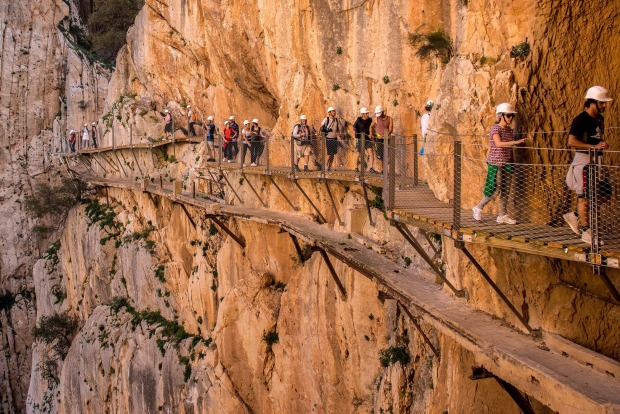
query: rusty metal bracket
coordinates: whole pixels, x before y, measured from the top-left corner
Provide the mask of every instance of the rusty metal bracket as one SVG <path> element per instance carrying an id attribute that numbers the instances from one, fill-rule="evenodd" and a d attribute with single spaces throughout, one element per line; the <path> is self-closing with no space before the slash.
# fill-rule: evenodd
<path id="1" fill-rule="evenodd" d="M 323 181 L 325 185 L 328 194 L 331 201 L 332 206 L 335 213 L 338 221 L 341 226 L 345 225 L 341 218 L 336 205 L 327 179 L 324 179 Z"/>
<path id="2" fill-rule="evenodd" d="M 184 203 L 176 202 L 174 202 L 174 204 L 179 205 L 182 209 L 186 215 L 193 227 L 196 228 L 197 226 L 194 220 L 191 216 Z"/>
<path id="3" fill-rule="evenodd" d="M 539 330 L 534 330 L 529 324 L 525 318 L 514 306 L 488 274 L 466 248 L 463 243 L 457 243 L 456 247 L 460 249 L 492 288 L 501 299 L 508 307 L 511 311 L 519 320 L 528 331 L 528 332 L 534 336 L 538 336 L 541 334 Z"/>
<path id="4" fill-rule="evenodd" d="M 398 301 L 397 304 L 410 319 L 413 324 L 420 334 L 435 356 L 440 360 L 440 354 L 439 352 L 432 343 L 426 334 L 422 329 L 417 318 L 414 317 L 408 308 Z"/>
<path id="5" fill-rule="evenodd" d="M 300 263 L 302 264 L 306 261 L 301 248 L 299 241 L 295 235 L 289 232 L 288 233 L 294 245 Z M 281 229 L 282 231 L 286 231 L 287 230 Z"/>
<path id="6" fill-rule="evenodd" d="M 312 201 L 303 189 L 295 179 L 293 179 L 293 181 L 296 186 L 305 198 L 316 212 L 318 216 L 319 220 L 319 224 L 323 224 L 328 222 L 327 221 L 315 204 Z"/>
<path id="7" fill-rule="evenodd" d="M 242 172 L 242 176 L 247 184 L 258 199 L 262 206 L 266 208 L 269 206 L 262 200 L 262 199 L 258 193 L 255 188 L 247 178 L 246 174 Z"/>
<path id="8" fill-rule="evenodd" d="M 339 290 L 343 297 L 344 298 L 346 299 L 346 294 L 345 289 L 336 272 L 327 253 L 323 248 L 317 247 L 316 249 L 319 251 L 325 262 L 329 270 L 331 275 L 335 282 Z"/>
<path id="9" fill-rule="evenodd" d="M 452 284 L 424 250 L 415 238 L 411 234 L 407 228 L 405 231 L 403 224 L 395 221 L 391 221 L 391 223 L 412 246 L 422 258 L 431 268 L 444 282 L 454 293 L 458 297 L 465 297 L 465 293 L 464 290 L 459 290 Z"/>
<path id="10" fill-rule="evenodd" d="M 101 164 L 95 155 L 93 155 L 95 154 L 91 155 L 91 158 L 102 168 L 106 175 L 108 172 L 105 167 Z"/>
<path id="11" fill-rule="evenodd" d="M 504 389 L 524 414 L 536 414 L 528 399 L 515 387 L 511 384 L 498 377 L 484 368 L 485 367 L 474 367 L 472 370 L 472 375 L 468 378 L 475 381 L 490 378 L 495 379 L 500 386 Z"/>
<path id="12" fill-rule="evenodd" d="M 115 157 L 117 160 L 121 170 L 122 170 L 123 174 L 127 177 L 129 177 L 123 166 L 122 162 L 121 162 L 119 157 L 118 154 L 117 150 L 113 150 L 113 155 L 114 153 Z"/>
<path id="13" fill-rule="evenodd" d="M 274 186 L 278 191 L 283 198 L 284 198 L 294 211 L 299 211 L 299 208 L 294 205 L 275 181 L 272 175 L 268 176 Z"/>
<path id="14" fill-rule="evenodd" d="M 207 214 L 206 217 L 213 221 L 216 225 L 226 232 L 229 236 L 243 248 L 247 247 L 245 241 L 242 237 L 238 236 L 231 231 L 224 223 L 219 220 L 217 216 Z"/>
<path id="15" fill-rule="evenodd" d="M 224 179 L 233 192 L 234 194 L 241 204 L 243 204 L 243 202 L 239 195 L 238 195 L 236 191 L 228 179 L 226 175 L 222 169 L 220 172 L 221 175 Z"/>
<path id="16" fill-rule="evenodd" d="M 375 223 L 373 221 L 372 216 L 369 199 L 368 200 L 368 195 L 365 181 L 361 180 L 361 185 L 363 192 L 364 199 L 367 212 L 371 226 L 375 227 Z"/>
<path id="17" fill-rule="evenodd" d="M 598 266 L 593 266 L 593 270 L 594 274 L 599 276 L 608 290 L 609 290 L 612 296 L 615 301 L 620 301 L 620 294 L 613 283 L 609 278 L 607 274 L 604 266 L 596 265 Z"/>
<path id="18" fill-rule="evenodd" d="M 119 170 L 115 164 L 111 162 L 107 155 L 102 151 L 100 153 L 105 162 L 112 167 L 114 171 L 119 172 Z"/>

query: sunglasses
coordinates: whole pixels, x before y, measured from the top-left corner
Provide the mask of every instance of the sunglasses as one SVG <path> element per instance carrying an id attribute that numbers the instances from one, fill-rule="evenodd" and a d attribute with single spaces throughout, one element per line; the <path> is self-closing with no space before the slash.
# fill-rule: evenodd
<path id="1" fill-rule="evenodd" d="M 513 118 L 515 117 L 515 114 L 504 114 L 504 116 L 505 116 L 512 119 Z"/>

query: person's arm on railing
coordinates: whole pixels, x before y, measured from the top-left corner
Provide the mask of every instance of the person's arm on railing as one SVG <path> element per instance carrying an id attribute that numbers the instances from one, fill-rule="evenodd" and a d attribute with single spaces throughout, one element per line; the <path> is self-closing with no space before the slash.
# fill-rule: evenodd
<path id="1" fill-rule="evenodd" d="M 492 138 L 496 147 L 509 147 L 518 145 L 524 143 L 527 139 L 528 138 L 524 138 L 512 141 L 501 141 L 501 138 L 499 134 L 494 134 Z"/>

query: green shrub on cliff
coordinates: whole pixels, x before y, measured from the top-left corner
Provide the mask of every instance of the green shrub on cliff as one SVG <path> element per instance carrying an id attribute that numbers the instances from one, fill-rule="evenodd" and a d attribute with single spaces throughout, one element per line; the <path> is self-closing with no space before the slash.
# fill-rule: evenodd
<path id="1" fill-rule="evenodd" d="M 118 52 L 125 43 L 127 30 L 134 22 L 135 17 L 144 5 L 144 0 L 95 0 L 94 5 L 94 10 L 88 19 L 87 23 L 89 31 L 88 40 L 91 46 L 92 51 L 108 62 L 114 63 Z"/>

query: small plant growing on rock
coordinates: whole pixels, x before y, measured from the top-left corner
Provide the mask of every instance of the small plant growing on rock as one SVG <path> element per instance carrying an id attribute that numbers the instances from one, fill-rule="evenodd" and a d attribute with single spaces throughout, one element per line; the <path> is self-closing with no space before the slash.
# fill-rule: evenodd
<path id="1" fill-rule="evenodd" d="M 389 75 L 388 77 L 387 75 L 383 77 L 383 80 L 384 84 L 388 84 L 390 81 Z"/>
<path id="2" fill-rule="evenodd" d="M 270 346 L 274 344 L 279 342 L 279 336 L 277 332 L 275 331 L 268 331 L 270 332 L 266 332 L 263 336 L 263 340 L 266 344 Z"/>
<path id="3" fill-rule="evenodd" d="M 337 48 L 336 46 L 336 54 L 341 55 L 342 53 L 342 49 L 339 45 Z"/>
<path id="4" fill-rule="evenodd" d="M 332 90 L 335 91 L 339 90 L 341 88 L 339 84 L 333 84 Z"/>
<path id="5" fill-rule="evenodd" d="M 446 65 L 453 56 L 454 50 L 452 40 L 448 36 L 441 28 L 432 32 L 426 34 L 416 33 L 410 33 L 409 38 L 410 44 L 417 49 L 416 55 L 421 59 L 425 60 L 432 56 L 439 58 Z"/>
<path id="6" fill-rule="evenodd" d="M 407 348 L 403 346 L 399 347 L 391 347 L 384 349 L 380 351 L 380 356 L 379 361 L 383 367 L 387 367 L 398 362 L 403 366 L 409 363 L 411 359 Z"/>
<path id="7" fill-rule="evenodd" d="M 523 59 L 528 56 L 531 50 L 531 48 L 527 38 L 526 39 L 526 40 L 512 47 L 511 50 L 510 55 L 512 58 Z"/>
<path id="8" fill-rule="evenodd" d="M 66 313 L 55 313 L 48 316 L 43 316 L 35 327 L 33 333 L 36 341 L 50 345 L 55 354 L 63 361 L 69 349 L 73 335 L 78 326 L 77 321 Z"/>

